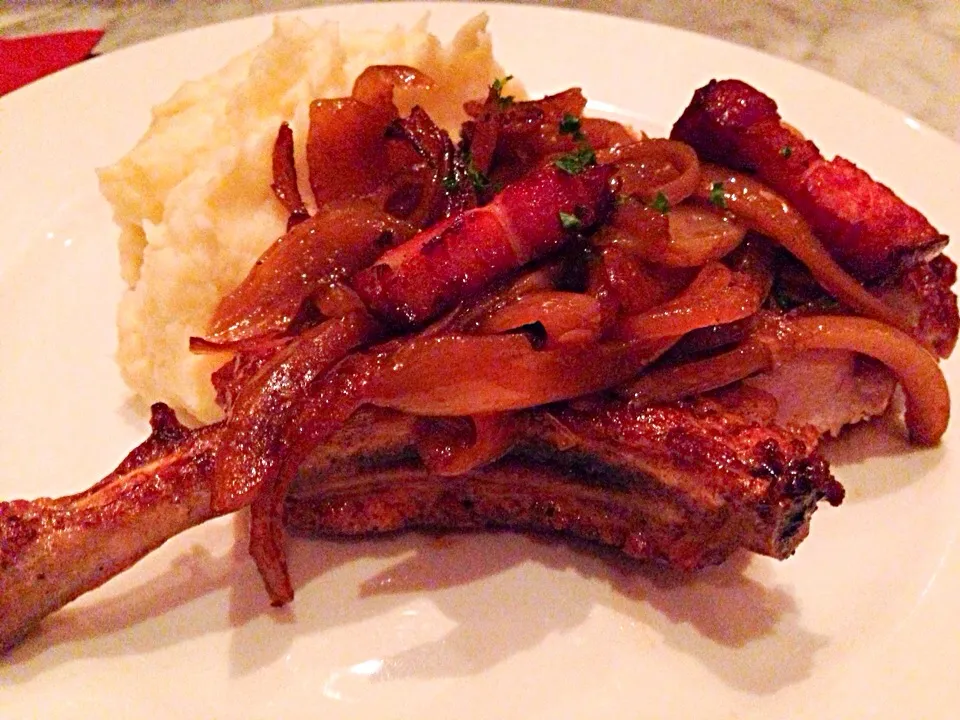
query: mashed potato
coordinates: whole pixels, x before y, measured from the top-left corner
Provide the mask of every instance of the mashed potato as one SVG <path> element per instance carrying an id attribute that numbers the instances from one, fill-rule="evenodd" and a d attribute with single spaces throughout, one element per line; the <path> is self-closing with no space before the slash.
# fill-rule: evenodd
<path id="1" fill-rule="evenodd" d="M 119 229 L 122 276 L 129 286 L 118 311 L 119 344 L 117 358 L 123 376 L 130 388 L 150 402 L 161 400 L 206 422 L 219 417 L 209 374 L 225 360 L 223 356 L 199 356 L 189 353 L 188 337 L 203 334 L 218 301 L 244 278 L 256 259 L 285 228 L 286 213 L 271 193 L 271 152 L 280 122 L 288 120 L 294 132 L 298 170 L 305 198 L 309 198 L 305 154 L 309 103 L 313 98 L 348 96 L 356 75 L 372 64 L 408 64 L 425 72 L 437 82 L 431 91 L 397 91 L 397 102 L 402 112 L 419 103 L 443 126 L 454 129 L 462 119 L 462 102 L 483 96 L 490 81 L 503 73 L 493 58 L 484 15 L 467 23 L 447 46 L 426 30 L 426 19 L 411 28 L 348 34 L 332 22 L 313 27 L 298 19 L 277 19 L 271 38 L 204 79 L 187 83 L 166 102 L 154 109 L 151 128 L 126 157 L 99 172 L 102 192 L 112 206 Z"/>

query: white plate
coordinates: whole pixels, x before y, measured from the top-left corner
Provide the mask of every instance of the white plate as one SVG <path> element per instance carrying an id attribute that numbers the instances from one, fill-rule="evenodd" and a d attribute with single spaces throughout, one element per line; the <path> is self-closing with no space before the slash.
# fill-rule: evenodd
<path id="1" fill-rule="evenodd" d="M 5 718 L 118 717 L 533 718 L 949 718 L 959 705 L 960 509 L 960 441 L 955 423 L 941 448 L 905 451 L 894 430 L 859 432 L 833 452 L 850 496 L 841 509 L 822 508 L 797 556 L 784 563 L 743 557 L 688 580 L 628 564 L 574 546 L 507 535 L 432 537 L 418 535 L 356 543 L 294 542 L 290 552 L 298 599 L 288 611 L 270 611 L 242 543 L 233 543 L 240 524 L 230 518 L 187 532 L 117 580 L 56 615 L 0 664 L 0 716 Z M 199 76 L 268 35 L 271 20 L 261 17 L 172 36 L 97 59 L 10 95 L 0 105 L 0 498 L 66 494 L 91 485 L 146 433 L 145 409 L 129 399 L 112 363 L 114 308 L 120 293 L 113 226 L 91 170 L 120 156 L 146 128 L 150 108 L 188 78 Z M 582 85 L 596 108 L 616 111 L 654 132 L 668 127 L 696 88 L 712 77 L 741 77 L 779 99 L 784 116 L 832 152 L 852 158 L 918 204 L 942 230 L 960 232 L 960 148 L 875 100 L 793 65 L 699 36 L 608 17 L 516 6 L 489 6 L 499 58 L 535 92 Z M 354 26 L 412 22 L 425 7 L 391 4 L 335 7 L 303 13 L 311 19 L 336 18 Z M 443 36 L 478 8 L 460 4 L 432 6 L 432 27 Z"/>

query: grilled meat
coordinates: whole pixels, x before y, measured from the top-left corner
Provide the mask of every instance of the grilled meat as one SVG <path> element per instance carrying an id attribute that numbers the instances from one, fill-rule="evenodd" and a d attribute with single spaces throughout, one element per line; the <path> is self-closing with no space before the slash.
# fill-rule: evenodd
<path id="1" fill-rule="evenodd" d="M 790 555 L 808 532 L 810 516 L 821 498 L 838 505 L 844 493 L 816 452 L 819 434 L 810 428 L 784 428 L 756 420 L 749 397 L 704 399 L 638 408 L 621 403 L 601 403 L 580 411 L 570 408 L 530 411 L 517 418 L 517 440 L 512 450 L 497 462 L 451 478 L 431 474 L 418 459 L 411 416 L 375 410 L 358 415 L 331 446 L 322 447 L 301 472 L 287 499 L 287 524 L 299 533 L 353 535 L 421 527 L 449 529 L 495 527 L 563 533 L 616 547 L 628 555 L 691 569 L 721 562 L 739 547 L 781 559 Z"/>
<path id="2" fill-rule="evenodd" d="M 508 527 L 522 530 L 557 531 L 618 547 L 626 554 L 691 569 L 720 562 L 739 547 L 780 558 L 790 555 L 808 532 L 810 516 L 821 498 L 837 505 L 844 493 L 816 452 L 816 431 L 760 424 L 751 415 L 751 404 L 701 399 L 667 406 L 636 408 L 621 404 L 600 404 L 589 410 L 529 411 L 517 417 L 515 448 L 499 462 L 454 478 L 431 474 L 417 459 L 414 416 L 374 408 L 362 410 L 314 454 L 297 479 L 286 502 L 287 523 L 298 532 L 355 535 L 417 527 L 445 528 Z M 9 647 L 43 617 L 120 572 L 173 536 L 218 514 L 211 508 L 212 468 L 224 425 L 189 430 L 178 423 L 168 407 L 154 406 L 153 434 L 101 482 L 81 494 L 55 499 L 0 503 L 0 647 Z"/>

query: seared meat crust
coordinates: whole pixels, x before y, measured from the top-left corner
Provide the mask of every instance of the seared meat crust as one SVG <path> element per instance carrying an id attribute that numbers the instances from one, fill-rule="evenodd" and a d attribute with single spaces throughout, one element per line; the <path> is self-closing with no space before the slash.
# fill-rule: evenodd
<path id="1" fill-rule="evenodd" d="M 747 405 L 702 398 L 693 401 L 640 408 L 618 403 L 581 410 L 532 411 L 519 417 L 518 442 L 509 454 L 494 464 L 452 478 L 432 475 L 417 458 L 411 417 L 377 410 L 360 412 L 334 441 L 319 450 L 291 489 L 286 506 L 287 524 L 298 533 L 360 535 L 420 527 L 448 529 L 498 527 L 541 532 L 559 532 L 616 547 L 628 555 L 690 569 L 721 562 L 739 547 L 779 558 L 788 557 L 808 532 L 810 516 L 821 498 L 838 505 L 844 493 L 816 452 L 818 433 L 812 429 L 780 428 L 750 418 Z"/>

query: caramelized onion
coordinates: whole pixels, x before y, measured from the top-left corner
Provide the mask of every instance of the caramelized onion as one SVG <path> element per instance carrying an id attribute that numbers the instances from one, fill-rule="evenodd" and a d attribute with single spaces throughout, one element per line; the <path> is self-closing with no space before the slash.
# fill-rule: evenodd
<path id="1" fill-rule="evenodd" d="M 263 254 L 240 285 L 221 300 L 211 320 L 206 344 L 223 348 L 243 339 L 283 333 L 296 315 L 305 299 L 316 290 L 370 265 L 385 250 L 411 237 L 416 232 L 409 225 L 381 211 L 373 203 L 357 200 L 325 204 L 316 214 L 281 237 Z M 194 349 L 201 349 L 198 341 Z"/>
<path id="2" fill-rule="evenodd" d="M 611 150 L 642 141 L 630 128 L 613 120 L 598 118 L 581 118 L 580 129 L 590 146 L 599 152 L 603 150 Z"/>
<path id="3" fill-rule="evenodd" d="M 612 297 L 624 314 L 633 315 L 647 311 L 666 302 L 680 293 L 691 281 L 693 277 L 691 270 L 659 267 L 644 263 L 628 250 L 616 242 L 601 248 L 591 266 L 589 288 L 590 294 L 599 297 Z"/>
<path id="4" fill-rule="evenodd" d="M 334 282 L 314 293 L 312 297 L 316 307 L 325 318 L 342 318 L 352 313 L 366 311 L 363 303 L 353 290 L 347 285 L 341 282 Z"/>
<path id="5" fill-rule="evenodd" d="M 280 126 L 272 155 L 272 164 L 273 182 L 271 187 L 275 195 L 289 214 L 287 226 L 288 231 L 297 224 L 307 219 L 309 216 L 298 187 L 294 156 L 293 133 L 287 122 L 283 122 Z"/>
<path id="6" fill-rule="evenodd" d="M 211 382 L 216 392 L 216 404 L 227 413 L 233 403 L 246 384 L 270 358 L 274 357 L 283 347 L 295 341 L 294 337 L 268 338 L 254 338 L 229 345 L 234 355 L 211 375 Z M 203 340 L 191 337 L 191 350 L 196 351 L 194 342 Z M 224 351 L 221 346 L 214 346 L 220 352 Z"/>
<path id="7" fill-rule="evenodd" d="M 788 318 L 764 318 L 753 335 L 739 347 L 711 358 L 651 371 L 622 389 L 624 395 L 639 403 L 670 401 L 722 387 L 758 372 L 768 370 L 804 351 L 828 349 L 850 351 L 866 355 L 883 363 L 898 377 L 906 396 L 905 422 L 912 442 L 934 445 L 945 432 L 949 419 L 949 390 L 935 357 L 902 331 L 873 319 L 845 316 L 826 315 Z"/>
<path id="8" fill-rule="evenodd" d="M 462 157 L 457 151 L 447 132 L 435 124 L 428 114 L 419 107 L 414 107 L 408 117 L 395 119 L 387 128 L 387 137 L 406 143 L 418 158 L 417 166 L 399 173 L 384 188 L 387 194 L 385 205 L 387 210 L 419 228 L 425 228 L 440 220 L 477 205 L 477 191 L 466 170 Z"/>
<path id="9" fill-rule="evenodd" d="M 681 398 L 696 395 L 726 386 L 756 373 L 773 368 L 773 360 L 770 350 L 762 343 L 749 340 L 734 349 L 710 358 L 652 370 L 620 390 L 622 395 L 639 404 L 648 404 L 656 402 L 671 402 Z"/>
<path id="10" fill-rule="evenodd" d="M 393 103 L 394 90 L 399 87 L 427 90 L 433 86 L 434 82 L 428 75 L 410 66 L 394 65 L 377 65 L 366 67 L 355 80 L 350 97 L 371 106 L 382 107 L 393 106 L 396 115 L 396 109 Z"/>
<path id="11" fill-rule="evenodd" d="M 603 343 L 596 345 L 566 347 L 560 350 L 534 350 L 523 335 L 487 336 L 453 336 L 411 340 L 392 356 L 389 364 L 371 386 L 370 401 L 374 404 L 420 415 L 461 416 L 526 408 L 576 397 L 618 385 L 633 377 L 670 347 L 672 340 L 659 339 L 646 343 Z"/>
<path id="12" fill-rule="evenodd" d="M 661 193 L 670 207 L 674 207 L 694 193 L 700 181 L 700 162 L 694 150 L 684 143 L 665 139 L 645 139 L 632 144 L 619 146 L 598 155 L 598 161 L 613 163 L 617 168 L 617 175 L 621 183 L 621 190 L 624 194 L 637 196 L 649 203 Z"/>
<path id="13" fill-rule="evenodd" d="M 385 134 L 387 126 L 398 114 L 392 99 L 394 88 L 399 85 L 426 88 L 432 83 L 427 76 L 411 68 L 400 66 L 373 66 L 366 69 L 355 81 L 354 94 L 348 98 L 315 100 L 310 106 L 310 121 L 306 149 L 310 185 L 318 206 L 330 200 L 359 197 L 373 192 L 387 181 L 395 172 L 391 159 Z"/>
<path id="14" fill-rule="evenodd" d="M 462 303 L 422 331 L 420 336 L 435 336 L 443 334 L 475 334 L 487 318 L 526 295 L 541 291 L 553 290 L 556 286 L 561 267 L 557 261 L 551 261 L 533 269 L 528 269 L 512 279 L 495 284 L 469 303 Z"/>
<path id="15" fill-rule="evenodd" d="M 698 267 L 725 256 L 743 242 L 747 228 L 726 215 L 698 205 L 682 204 L 665 213 L 641 205 L 633 200 L 619 205 L 611 221 L 611 227 L 616 231 L 614 242 L 627 247 L 635 254 L 645 261 L 673 267 Z"/>
<path id="16" fill-rule="evenodd" d="M 479 330 L 482 334 L 502 333 L 537 323 L 545 330 L 547 348 L 570 343 L 584 343 L 598 340 L 604 328 L 605 320 L 601 303 L 594 297 L 579 293 L 546 290 L 526 294 L 509 304 L 497 310 L 481 322 Z"/>
<path id="17" fill-rule="evenodd" d="M 388 124 L 395 116 L 395 109 L 371 106 L 353 98 L 315 100 L 310 106 L 310 120 L 307 147 L 310 186 L 318 206 L 333 200 L 363 196 L 373 192 L 390 178 L 390 166 L 385 132 Z"/>
<path id="18" fill-rule="evenodd" d="M 725 256 L 741 243 L 746 233 L 746 228 L 729 217 L 695 205 L 682 205 L 672 209 L 668 215 L 669 225 L 669 241 L 660 258 L 651 260 L 667 265 L 685 267 L 696 267 Z"/>
<path id="19" fill-rule="evenodd" d="M 308 346 L 294 349 L 283 364 L 269 368 L 260 374 L 262 407 L 244 407 L 235 436 L 227 441 L 231 451 L 226 459 L 218 459 L 216 472 L 240 472 L 231 485 L 228 477 L 220 479 L 225 485 L 215 485 L 215 494 L 224 487 L 227 501 L 252 497 L 250 549 L 274 606 L 287 604 L 293 597 L 283 544 L 283 503 L 294 476 L 311 452 L 343 426 L 360 406 L 370 401 L 370 382 L 382 374 L 391 355 L 388 348 L 378 352 L 346 354 L 369 340 L 380 331 L 365 315 L 359 314 L 325 323 Z M 267 413 L 258 420 L 256 410 Z M 227 426 L 235 419 L 232 413 Z M 395 341 L 385 347 L 395 347 Z"/>
<path id="20" fill-rule="evenodd" d="M 254 376 L 242 386 L 226 421 L 223 449 L 218 455 L 214 475 L 212 506 L 223 512 L 239 509 L 256 496 L 264 485 L 274 481 L 281 465 L 291 457 L 289 444 L 281 441 L 314 382 L 323 378 L 329 368 L 358 346 L 370 340 L 380 329 L 365 313 L 355 313 L 347 317 L 328 321 L 307 331 L 294 342 L 283 348 L 264 364 Z M 351 407 L 340 413 L 329 412 L 327 429 L 332 433 L 354 411 Z"/>
<path id="21" fill-rule="evenodd" d="M 733 322 L 755 314 L 758 310 L 763 299 L 756 284 L 751 279 L 742 277 L 716 261 L 705 265 L 689 287 L 676 298 L 646 312 L 624 318 L 618 326 L 618 336 L 625 339 L 648 340 L 656 338 L 677 337 L 699 328 Z"/>
<path id="22" fill-rule="evenodd" d="M 595 243 L 602 246 L 615 245 L 625 248 L 632 254 L 641 259 L 655 262 L 665 254 L 670 243 L 670 227 L 668 214 L 651 208 L 631 198 L 623 202 L 618 203 L 608 227 L 601 230 L 595 239 Z"/>
<path id="23" fill-rule="evenodd" d="M 775 240 L 805 265 L 823 288 L 841 302 L 862 315 L 877 319 L 906 331 L 910 330 L 908 322 L 894 310 L 872 295 L 837 263 L 811 231 L 808 225 L 788 203 L 762 184 L 747 175 L 710 165 L 704 165 L 701 180 L 696 193 L 699 198 L 708 200 L 719 191 L 728 210 L 759 232 Z"/>
<path id="24" fill-rule="evenodd" d="M 443 476 L 456 476 L 495 461 L 505 454 L 513 444 L 515 420 L 510 413 L 495 413 L 472 416 L 468 418 L 420 418 L 415 430 L 417 448 L 422 460 L 432 473 Z"/>
<path id="25" fill-rule="evenodd" d="M 574 150 L 577 144 L 571 135 L 560 132 L 560 121 L 566 115 L 580 118 L 587 101 L 578 87 L 569 89 L 537 100 L 504 102 L 501 93 L 492 89 L 484 103 L 467 102 L 464 109 L 476 120 L 464 123 L 462 134 L 475 168 L 484 173 L 490 172 L 492 181 L 504 184 L 514 181 L 544 162 L 546 158 Z"/>

